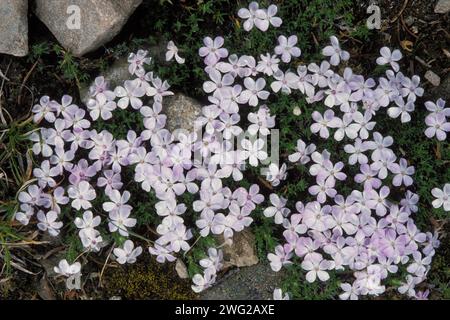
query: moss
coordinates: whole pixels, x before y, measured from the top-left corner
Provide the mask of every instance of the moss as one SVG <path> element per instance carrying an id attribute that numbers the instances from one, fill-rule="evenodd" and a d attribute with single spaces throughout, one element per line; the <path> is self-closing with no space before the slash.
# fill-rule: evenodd
<path id="1" fill-rule="evenodd" d="M 182 300 L 195 299 L 196 297 L 190 286 L 191 284 L 189 280 L 184 280 L 179 278 L 174 269 L 173 264 L 160 264 L 153 259 L 149 258 L 145 258 L 138 263 L 123 268 L 113 269 L 106 274 L 106 289 L 109 296 L 119 296 L 123 299 L 140 299 L 173 300 Z"/>

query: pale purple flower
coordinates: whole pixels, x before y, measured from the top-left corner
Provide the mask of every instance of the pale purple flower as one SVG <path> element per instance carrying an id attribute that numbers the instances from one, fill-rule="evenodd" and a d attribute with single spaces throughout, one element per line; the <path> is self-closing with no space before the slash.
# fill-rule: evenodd
<path id="1" fill-rule="evenodd" d="M 258 192 L 261 190 L 257 184 L 252 184 L 247 192 L 246 188 L 241 187 L 235 190 L 234 194 L 233 192 L 233 197 L 238 201 L 239 205 L 245 207 L 243 206 L 249 207 L 253 209 L 256 208 L 256 205 L 261 204 L 264 200 L 264 196 Z"/>
<path id="2" fill-rule="evenodd" d="M 407 275 L 406 278 L 406 282 L 402 283 L 402 284 L 398 289 L 398 291 L 402 294 L 406 294 L 410 297 L 415 297 L 416 293 L 415 288 L 416 285 L 421 282 L 420 279 L 421 278 L 410 276 L 412 275 Z"/>
<path id="3" fill-rule="evenodd" d="M 66 277 L 69 277 L 73 275 L 80 274 L 81 268 L 81 264 L 78 262 L 72 263 L 74 264 L 69 264 L 67 260 L 65 259 L 64 259 L 59 261 L 58 266 L 54 266 L 54 272 L 58 274 L 60 274 Z"/>
<path id="4" fill-rule="evenodd" d="M 331 261 L 323 259 L 322 255 L 316 253 L 311 255 L 307 258 L 305 258 L 301 264 L 302 270 L 308 271 L 306 275 L 306 280 L 310 283 L 314 283 L 317 277 L 321 281 L 326 281 L 329 279 L 329 275 L 327 271 L 332 269 L 334 267 L 334 263 Z"/>
<path id="5" fill-rule="evenodd" d="M 275 247 L 275 253 L 270 253 L 266 256 L 270 262 L 271 269 L 276 272 L 280 271 L 283 266 L 288 265 L 293 263 L 290 260 L 293 254 L 289 251 L 286 249 L 288 249 L 286 245 L 284 246 L 279 245 Z"/>
<path id="6" fill-rule="evenodd" d="M 341 60 L 345 61 L 349 59 L 350 58 L 350 54 L 346 51 L 345 51 L 340 48 L 339 41 L 335 36 L 330 36 L 331 46 L 328 46 L 323 49 L 322 54 L 325 56 L 330 57 L 330 61 L 331 65 L 338 66 Z"/>
<path id="7" fill-rule="evenodd" d="M 219 192 L 213 193 L 211 189 L 202 188 L 200 191 L 200 199 L 193 202 L 193 207 L 194 211 L 201 212 L 206 212 L 211 211 L 213 212 L 222 209 L 224 206 L 224 202 L 225 200 L 223 194 Z M 220 189 L 216 189 L 217 191 Z"/>
<path id="8" fill-rule="evenodd" d="M 138 50 L 138 52 L 136 53 L 131 53 L 128 58 L 129 68 L 129 73 L 133 75 L 140 71 L 144 71 L 144 65 L 146 64 L 150 64 L 151 62 L 151 58 L 147 57 L 148 53 L 148 51 L 144 50 Z"/>
<path id="9" fill-rule="evenodd" d="M 402 158 L 401 158 L 399 162 L 399 164 L 395 163 L 390 166 L 390 168 L 391 172 L 395 175 L 393 179 L 392 184 L 395 186 L 399 186 L 403 184 L 406 186 L 409 186 L 413 184 L 413 180 L 410 176 L 414 174 L 415 170 L 413 166 L 408 166 L 406 159 Z"/>
<path id="10" fill-rule="evenodd" d="M 344 292 L 338 296 L 342 300 L 358 300 L 358 296 L 359 292 L 357 288 L 355 286 L 348 283 L 342 283 L 340 286 L 341 288 Z"/>
<path id="11" fill-rule="evenodd" d="M 237 201 L 231 201 L 231 202 L 228 208 L 229 210 L 229 216 L 233 217 L 235 221 L 232 225 L 232 227 L 235 231 L 239 232 L 250 226 L 254 219 L 248 216 L 251 214 L 253 208 L 246 206 L 240 207 Z"/>
<path id="12" fill-rule="evenodd" d="M 411 101 L 409 97 L 408 100 L 405 104 L 405 102 L 403 98 L 397 98 L 395 101 L 397 107 L 392 107 L 388 108 L 387 112 L 390 117 L 393 118 L 397 118 L 400 116 L 402 124 L 410 121 L 411 117 L 409 113 L 413 112 L 415 108 L 414 101 Z"/>
<path id="13" fill-rule="evenodd" d="M 152 96 L 156 102 L 162 103 L 163 98 L 165 97 L 174 95 L 173 91 L 169 91 L 170 86 L 168 82 L 167 81 L 163 81 L 159 78 L 157 77 L 151 80 L 154 87 L 155 91 L 151 91 L 146 93 L 147 95 Z"/>
<path id="14" fill-rule="evenodd" d="M 40 100 L 39 104 L 37 104 L 33 107 L 32 112 L 34 113 L 33 120 L 36 123 L 40 122 L 43 119 L 50 123 L 54 122 L 56 118 L 55 115 L 56 109 L 52 103 L 50 102 L 50 98 L 47 96 L 43 96 Z"/>
<path id="15" fill-rule="evenodd" d="M 91 97 L 97 97 L 97 95 L 102 94 L 105 96 L 108 101 L 111 101 L 115 99 L 115 95 L 113 91 L 109 90 L 108 89 L 109 86 L 107 81 L 106 80 L 103 76 L 100 76 L 95 78 L 93 85 L 89 88 L 89 93 Z"/>
<path id="16" fill-rule="evenodd" d="M 165 167 L 161 167 L 161 174 L 159 178 L 155 183 L 154 188 L 157 196 L 161 199 L 166 199 L 170 197 L 174 197 L 176 195 L 180 195 L 186 190 L 186 186 L 180 182 L 182 177 L 182 168 L 178 167 L 173 170 L 169 168 Z"/>
<path id="17" fill-rule="evenodd" d="M 288 63 L 291 61 L 291 57 L 298 58 L 301 54 L 301 50 L 297 47 L 296 46 L 298 39 L 296 35 L 292 35 L 287 38 L 282 35 L 278 37 L 278 46 L 275 47 L 275 52 L 277 55 L 281 55 L 281 60 L 286 63 Z"/>
<path id="18" fill-rule="evenodd" d="M 214 39 L 214 40 L 210 37 L 206 37 L 202 40 L 205 46 L 199 49 L 199 55 L 205 58 L 205 62 L 208 64 L 213 64 L 217 63 L 220 59 L 228 57 L 228 50 L 222 47 L 224 43 L 224 38 L 219 36 Z"/>
<path id="19" fill-rule="evenodd" d="M 311 165 L 310 169 L 309 171 L 311 175 L 316 176 L 321 172 L 325 170 L 325 169 L 324 165 L 331 162 L 330 159 L 330 153 L 326 150 L 325 150 L 321 153 L 320 153 L 316 151 L 311 154 L 312 159 L 315 164 Z"/>
<path id="20" fill-rule="evenodd" d="M 154 247 L 149 246 L 149 250 L 150 254 L 158 256 L 156 258 L 156 260 L 160 263 L 165 263 L 166 261 L 171 262 L 175 261 L 176 259 L 171 253 L 172 251 L 167 248 L 168 247 L 163 246 L 156 242 L 155 241 Z"/>
<path id="21" fill-rule="evenodd" d="M 256 20 L 260 20 L 257 17 L 257 12 L 259 9 L 259 5 L 257 2 L 253 1 L 249 4 L 248 10 L 247 8 L 243 8 L 239 9 L 238 14 L 238 16 L 242 19 L 246 19 L 246 20 L 243 25 L 244 30 L 246 31 L 250 31 L 253 27 L 255 24 Z"/>
<path id="22" fill-rule="evenodd" d="M 342 119 L 336 117 L 337 125 L 336 123 L 338 130 L 335 131 L 334 138 L 337 141 L 342 141 L 346 136 L 350 139 L 354 139 L 358 137 L 359 125 L 357 124 L 352 124 L 353 120 L 353 115 L 349 113 L 344 114 L 344 115 Z"/>
<path id="23" fill-rule="evenodd" d="M 71 199 L 73 199 L 71 204 L 73 208 L 79 210 L 82 208 L 86 210 L 92 207 L 91 201 L 96 198 L 96 193 L 94 189 L 87 181 L 80 181 L 77 185 L 73 185 L 69 186 L 68 190 L 68 194 Z"/>
<path id="24" fill-rule="evenodd" d="M 281 289 L 277 288 L 275 288 L 273 294 L 273 300 L 290 300 L 289 294 L 287 292 L 283 297 L 283 293 Z"/>
<path id="25" fill-rule="evenodd" d="M 131 196 L 130 192 L 126 191 L 125 190 L 121 196 L 121 193 L 117 190 L 111 190 L 111 191 L 108 195 L 111 201 L 103 203 L 102 208 L 107 212 L 120 211 L 121 213 L 128 214 L 131 212 L 132 208 L 130 205 L 126 204 L 129 200 Z"/>
<path id="26" fill-rule="evenodd" d="M 296 239 L 298 235 L 306 233 L 308 229 L 306 225 L 302 223 L 301 222 L 302 218 L 302 214 L 300 213 L 295 213 L 297 214 L 293 214 L 288 218 L 284 219 L 283 223 L 283 227 L 286 229 L 283 233 L 283 235 L 290 243 L 289 239 Z M 300 212 L 304 210 L 303 205 L 301 202 L 297 202 L 296 206 L 296 210 Z"/>
<path id="27" fill-rule="evenodd" d="M 270 116 L 270 110 L 264 105 L 259 108 L 257 113 L 250 112 L 248 115 L 248 119 L 252 124 L 248 128 L 248 132 L 252 135 L 256 135 L 259 133 L 264 136 L 270 135 L 270 129 L 275 127 L 275 116 Z"/>
<path id="28" fill-rule="evenodd" d="M 389 207 L 389 214 L 385 217 L 385 221 L 391 225 L 389 226 L 396 229 L 401 228 L 401 225 L 405 225 L 406 223 L 409 219 L 409 213 L 405 211 L 401 208 L 399 209 L 398 205 L 392 204 Z"/>
<path id="29" fill-rule="evenodd" d="M 28 186 L 27 191 L 22 191 L 19 193 L 18 200 L 23 204 L 28 204 L 34 206 L 44 206 L 49 203 L 48 202 L 46 198 L 43 195 L 42 189 L 36 185 L 32 184 L 33 185 Z"/>
<path id="30" fill-rule="evenodd" d="M 305 209 L 303 216 L 303 223 L 308 227 L 319 232 L 322 232 L 326 230 L 335 226 L 335 221 L 330 214 L 332 209 L 329 205 L 322 207 L 318 201 L 314 201 L 306 204 Z"/>
<path id="31" fill-rule="evenodd" d="M 378 154 L 376 160 L 370 165 L 371 169 L 378 173 L 378 178 L 383 179 L 385 179 L 388 175 L 388 171 L 395 162 L 397 158 L 393 152 L 389 149 L 384 149 Z M 374 158 L 373 155 L 372 158 Z"/>
<path id="32" fill-rule="evenodd" d="M 446 183 L 442 189 L 437 188 L 433 188 L 431 192 L 431 193 L 436 199 L 432 201 L 432 204 L 434 208 L 438 208 L 443 207 L 444 211 L 450 211 L 450 183 Z"/>
<path id="33" fill-rule="evenodd" d="M 50 163 L 49 160 L 45 160 L 41 163 L 41 167 L 33 169 L 33 175 L 38 181 L 39 186 L 43 188 L 47 186 L 52 187 L 56 186 L 56 181 L 55 183 L 54 177 L 58 176 L 60 173 L 60 168 L 56 167 L 50 167 Z"/>
<path id="34" fill-rule="evenodd" d="M 165 55 L 166 61 L 170 61 L 175 57 L 176 62 L 179 64 L 183 64 L 185 63 L 185 59 L 179 56 L 178 53 L 178 49 L 176 45 L 175 45 L 173 41 L 169 41 L 167 45 L 167 51 Z"/>
<path id="35" fill-rule="evenodd" d="M 56 236 L 60 233 L 60 229 L 63 225 L 63 223 L 59 221 L 55 221 L 58 219 L 58 214 L 54 211 L 50 211 L 45 214 L 43 211 L 39 211 L 37 214 L 38 223 L 37 226 L 40 230 L 44 231 L 48 231 L 48 233 L 52 236 Z"/>
<path id="36" fill-rule="evenodd" d="M 416 194 L 408 190 L 405 194 L 405 196 L 400 202 L 400 204 L 405 211 L 409 213 L 416 212 L 418 211 L 418 207 L 417 205 L 419 200 L 419 196 Z"/>
<path id="37" fill-rule="evenodd" d="M 126 109 L 130 104 L 134 109 L 138 109 L 142 107 L 143 103 L 141 99 L 145 94 L 145 90 L 140 84 L 139 80 L 135 79 L 136 80 L 126 80 L 124 83 L 124 87 L 118 86 L 114 91 L 117 97 L 121 99 L 117 102 L 117 106 L 122 109 Z"/>
<path id="38" fill-rule="evenodd" d="M 414 75 L 411 79 L 406 77 L 405 76 L 401 82 L 401 83 L 403 87 L 401 90 L 402 96 L 408 98 L 408 101 L 415 101 L 417 96 L 418 97 L 422 97 L 424 92 L 423 88 L 419 87 L 420 83 L 420 77 L 416 75 Z"/>
<path id="39" fill-rule="evenodd" d="M 110 232 L 114 232 L 118 231 L 120 235 L 125 236 L 123 237 L 128 237 L 129 234 L 127 228 L 131 228 L 135 226 L 138 220 L 129 217 L 131 210 L 125 209 L 121 210 L 111 210 L 109 213 L 109 219 L 108 226 Z M 113 204 L 111 207 L 115 205 Z"/>
<path id="40" fill-rule="evenodd" d="M 450 117 L 450 108 L 445 108 L 446 102 L 441 98 L 439 98 L 436 103 L 429 101 L 425 102 L 425 105 L 426 109 L 432 113 L 439 114 L 444 114 L 444 116 L 449 117 Z"/>
<path id="41" fill-rule="evenodd" d="M 90 166 L 86 159 L 80 159 L 78 163 L 72 167 L 70 171 L 71 173 L 69 177 L 69 182 L 73 185 L 77 185 L 81 181 L 86 181 L 97 174 L 97 170 L 94 165 Z"/>
<path id="42" fill-rule="evenodd" d="M 287 175 L 286 169 L 287 170 L 286 164 L 284 164 L 280 167 L 276 164 L 275 163 L 271 163 L 268 170 L 266 174 L 266 180 L 270 182 L 275 187 L 279 185 L 281 181 L 286 179 Z"/>
<path id="43" fill-rule="evenodd" d="M 368 138 L 369 136 L 369 131 L 373 130 L 375 126 L 376 122 L 374 121 L 369 121 L 372 119 L 372 115 L 370 112 L 366 111 L 364 115 L 360 112 L 356 112 L 353 114 L 353 118 L 355 125 L 356 123 L 355 130 L 359 131 L 359 137 L 364 140 Z"/>
<path id="44" fill-rule="evenodd" d="M 51 101 L 50 103 L 52 104 L 52 108 L 56 110 L 58 116 L 62 115 L 63 118 L 69 118 L 79 109 L 76 105 L 71 102 L 73 102 L 73 98 L 72 97 L 68 95 L 64 95 L 61 100 L 61 104 L 55 101 Z"/>
<path id="45" fill-rule="evenodd" d="M 258 72 L 261 72 L 268 76 L 272 76 L 275 72 L 279 70 L 279 65 L 280 59 L 278 59 L 276 55 L 272 55 L 269 53 L 265 54 L 267 55 L 260 55 L 261 60 L 258 62 L 257 69 Z"/>
<path id="46" fill-rule="evenodd" d="M 200 260 L 199 263 L 204 269 L 209 269 L 213 270 L 217 272 L 221 270 L 223 267 L 223 251 L 219 249 L 218 251 L 216 248 L 209 248 L 208 251 L 208 257 Z"/>
<path id="47" fill-rule="evenodd" d="M 87 107 L 90 111 L 90 115 L 92 120 L 96 120 L 100 117 L 104 120 L 112 119 L 112 112 L 117 108 L 116 102 L 107 100 L 106 94 L 100 93 L 95 96 L 95 99 L 90 99 L 87 103 Z"/>
<path id="48" fill-rule="evenodd" d="M 430 293 L 430 290 L 428 289 L 424 291 L 416 291 L 415 298 L 417 300 L 428 300 L 428 297 Z"/>
<path id="49" fill-rule="evenodd" d="M 360 171 L 361 173 L 356 174 L 354 178 L 355 182 L 360 183 L 364 183 L 364 189 L 367 190 L 376 189 L 380 188 L 381 184 L 381 180 L 377 178 L 376 179 L 377 173 L 377 172 L 371 168 L 368 164 L 362 164 L 360 167 Z"/>
<path id="50" fill-rule="evenodd" d="M 192 286 L 192 290 L 197 293 L 201 292 L 208 288 L 215 282 L 216 274 L 212 269 L 206 269 L 203 275 L 199 274 L 195 274 L 192 279 L 193 283 L 194 283 Z"/>
<path id="51" fill-rule="evenodd" d="M 377 215 L 380 216 L 385 216 L 388 208 L 390 204 L 387 198 L 390 193 L 390 189 L 386 186 L 382 186 L 378 193 L 375 189 L 367 190 L 369 199 L 366 204 L 369 208 L 374 209 Z"/>
<path id="52" fill-rule="evenodd" d="M 320 203 L 325 203 L 327 198 L 328 197 L 333 198 L 336 196 L 337 192 L 334 188 L 335 184 L 335 180 L 333 179 L 325 179 L 321 177 L 320 176 L 317 180 L 317 185 L 310 186 L 308 190 L 310 194 L 317 197 L 317 201 Z"/>
<path id="53" fill-rule="evenodd" d="M 273 193 L 270 196 L 270 201 L 273 206 L 268 207 L 263 211 L 264 216 L 269 217 L 274 217 L 274 222 L 277 224 L 282 224 L 285 217 L 290 213 L 289 209 L 285 207 L 288 200 Z"/>
<path id="54" fill-rule="evenodd" d="M 408 265 L 407 270 L 410 273 L 418 277 L 424 277 L 426 274 L 430 267 L 432 257 L 431 256 L 427 256 L 423 257 L 421 253 L 417 251 L 416 251 L 412 253 L 413 259 L 412 263 Z"/>
<path id="55" fill-rule="evenodd" d="M 79 217 L 75 218 L 74 223 L 78 229 L 93 229 L 100 225 L 101 221 L 101 220 L 100 216 L 94 216 L 92 212 L 93 211 L 85 211 L 82 216 L 82 218 Z"/>
<path id="56" fill-rule="evenodd" d="M 168 224 L 172 225 L 176 225 L 180 223 L 184 223 L 183 218 L 179 216 L 184 214 L 187 208 L 185 204 L 181 203 L 182 204 L 178 204 L 174 198 L 171 198 L 166 200 L 156 203 L 155 208 L 159 216 L 164 217 L 163 221 L 166 220 Z"/>
<path id="57" fill-rule="evenodd" d="M 249 139 L 245 139 L 241 141 L 241 145 L 244 150 L 241 154 L 244 161 L 245 160 L 249 160 L 250 165 L 256 167 L 258 164 L 258 162 L 267 159 L 268 156 L 266 151 L 263 150 L 264 146 L 264 142 L 262 139 L 258 139 L 252 143 Z"/>
<path id="58" fill-rule="evenodd" d="M 231 54 L 228 58 L 228 62 L 218 62 L 216 66 L 217 70 L 224 74 L 228 74 L 234 77 L 238 76 L 242 78 L 250 75 L 250 71 L 247 67 L 246 69 L 247 63 L 247 57 L 243 55 L 243 56 L 239 57 L 235 54 Z"/>
<path id="59" fill-rule="evenodd" d="M 200 218 L 196 221 L 196 225 L 200 230 L 200 235 L 204 237 L 207 237 L 210 233 L 210 231 L 214 224 L 215 213 L 211 210 L 203 210 L 201 213 Z"/>
<path id="60" fill-rule="evenodd" d="M 211 70 L 209 73 L 209 77 L 212 81 L 207 81 L 203 83 L 203 90 L 207 93 L 211 93 L 217 91 L 215 90 L 222 92 L 226 90 L 231 90 L 230 86 L 232 85 L 234 81 L 234 77 L 230 74 L 226 74 L 222 76 L 220 72 L 216 70 Z"/>
<path id="61" fill-rule="evenodd" d="M 309 155 L 313 153 L 316 149 L 316 145 L 315 144 L 311 144 L 307 146 L 303 140 L 299 139 L 300 140 L 297 140 L 296 152 L 288 156 L 290 162 L 301 162 L 299 163 L 304 164 L 309 163 L 310 159 Z"/>
<path id="62" fill-rule="evenodd" d="M 447 136 L 447 132 L 449 132 L 450 130 L 450 122 L 446 122 L 446 117 L 442 114 L 429 114 L 425 119 L 425 123 L 426 123 L 428 127 L 425 131 L 425 135 L 429 138 L 434 138 L 432 137 L 436 136 L 437 140 L 442 141 L 446 140 Z"/>
<path id="63" fill-rule="evenodd" d="M 314 86 L 318 85 L 320 88 L 324 88 L 328 86 L 329 81 L 328 80 L 334 73 L 330 68 L 330 64 L 326 61 L 322 61 L 319 67 L 316 63 L 313 63 L 309 64 L 308 67 L 308 71 L 312 72 L 311 78 L 311 82 Z"/>
<path id="64" fill-rule="evenodd" d="M 116 261 L 120 264 L 124 264 L 127 263 L 132 264 L 136 262 L 137 257 L 141 254 L 142 254 L 142 247 L 134 247 L 134 243 L 130 240 L 126 240 L 123 245 L 123 248 L 114 248 L 113 252 L 116 257 Z"/>
<path id="65" fill-rule="evenodd" d="M 354 144 L 355 145 L 348 144 L 344 146 L 344 151 L 349 154 L 351 154 L 349 158 L 349 165 L 353 165 L 357 163 L 362 164 L 366 164 L 368 163 L 368 159 L 364 152 L 368 150 L 368 147 L 366 142 L 362 142 L 362 140 L 358 138 L 356 138 Z"/>
<path id="66" fill-rule="evenodd" d="M 312 133 L 319 133 L 320 137 L 326 139 L 329 137 L 329 133 L 328 128 L 336 128 L 340 125 L 339 124 L 338 118 L 333 115 L 335 115 L 333 110 L 328 109 L 324 112 L 323 117 L 318 111 L 314 111 L 312 114 L 313 121 L 317 122 L 311 125 L 310 129 Z"/>
<path id="67" fill-rule="evenodd" d="M 326 97 L 324 103 L 327 107 L 331 108 L 341 105 L 341 108 L 349 102 L 351 91 L 350 87 L 343 81 L 336 82 L 330 79 L 328 81 L 328 87 L 330 88 L 325 90 Z M 345 111 L 347 110 L 342 110 Z"/>
<path id="68" fill-rule="evenodd" d="M 282 22 L 281 18 L 274 16 L 277 14 L 277 10 L 278 10 L 277 6 L 272 4 L 266 9 L 260 9 L 256 11 L 256 13 L 255 26 L 259 29 L 264 32 L 268 30 L 269 26 L 270 25 L 271 25 L 277 28 L 281 26 Z"/>
<path id="69" fill-rule="evenodd" d="M 190 247 L 187 241 L 192 238 L 192 233 L 190 229 L 186 229 L 186 226 L 182 224 L 177 224 L 171 231 L 167 233 L 162 237 L 163 241 L 162 243 L 170 243 L 171 249 L 175 252 L 180 252 L 180 250 L 187 251 Z"/>
<path id="70" fill-rule="evenodd" d="M 377 58 L 376 62 L 378 63 L 376 64 L 383 65 L 390 64 L 392 68 L 395 72 L 398 72 L 400 68 L 398 62 L 398 61 L 402 59 L 402 55 L 400 51 L 398 49 L 391 51 L 388 47 L 384 47 L 380 49 L 380 51 L 381 57 Z"/>
<path id="71" fill-rule="evenodd" d="M 97 252 L 102 248 L 103 244 L 104 244 L 103 239 L 99 232 L 97 230 L 90 228 L 86 228 L 88 229 L 84 229 L 80 230 L 79 235 L 83 247 L 90 251 Z"/>
<path id="72" fill-rule="evenodd" d="M 306 66 L 301 65 L 297 67 L 297 71 L 298 77 L 293 78 L 296 82 L 296 86 L 300 91 L 302 94 L 306 94 L 309 97 L 313 97 L 315 92 L 314 93 L 315 89 L 312 83 L 315 81 L 312 77 L 312 76 L 308 74 L 308 70 Z M 295 84 L 293 84 L 294 89 L 295 88 Z"/>
<path id="73" fill-rule="evenodd" d="M 297 85 L 297 80 L 298 78 L 294 73 L 290 72 L 283 73 L 283 71 L 279 70 L 277 70 L 273 75 L 273 76 L 276 81 L 273 81 L 270 85 L 272 90 L 276 93 L 280 91 L 286 94 L 290 94 L 291 92 L 291 88 L 295 88 Z"/>
<path id="74" fill-rule="evenodd" d="M 270 93 L 263 88 L 266 86 L 266 81 L 262 78 L 258 78 L 256 81 L 251 78 L 244 78 L 244 85 L 246 90 L 242 91 L 239 97 L 239 103 L 243 104 L 247 103 L 251 106 L 258 106 L 258 99 L 265 100 L 268 98 Z"/>
<path id="75" fill-rule="evenodd" d="M 367 145 L 372 150 L 374 150 L 371 156 L 373 161 L 378 161 L 382 159 L 383 157 L 383 152 L 388 152 L 390 151 L 389 147 L 392 146 L 394 141 L 392 137 L 390 136 L 383 137 L 379 132 L 374 132 L 373 135 L 373 141 L 369 141 Z"/>

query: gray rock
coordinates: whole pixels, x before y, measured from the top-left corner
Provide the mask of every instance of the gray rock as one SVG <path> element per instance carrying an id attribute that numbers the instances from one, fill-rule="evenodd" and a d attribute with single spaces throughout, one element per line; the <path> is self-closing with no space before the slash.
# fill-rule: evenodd
<path id="1" fill-rule="evenodd" d="M 283 269 L 278 272 L 272 271 L 269 265 L 263 263 L 254 266 L 230 271 L 229 273 L 218 279 L 218 282 L 212 287 L 206 290 L 200 294 L 200 300 L 263 300 L 272 299 L 274 289 L 281 287 L 281 284 L 286 275 Z"/>
<path id="2" fill-rule="evenodd" d="M 434 11 L 436 13 L 444 14 L 449 12 L 450 10 L 450 0 L 439 0 L 436 5 Z"/>
<path id="3" fill-rule="evenodd" d="M 194 130 L 194 123 L 201 113 L 202 106 L 198 101 L 180 93 L 175 93 L 175 95 L 164 97 L 163 102 L 163 111 L 167 116 L 167 128 L 172 132 L 177 129 L 182 129 L 190 131 Z M 123 82 L 133 78 L 128 71 L 128 63 L 126 58 L 122 58 L 117 61 L 105 72 L 102 75 L 109 84 L 109 88 L 112 90 L 119 85 L 123 85 Z M 80 93 L 81 101 L 85 104 L 87 104 L 89 97 L 89 86 L 80 88 Z M 165 53 L 157 46 L 148 48 L 151 58 Z"/>
<path id="4" fill-rule="evenodd" d="M 10 54 L 16 56 L 24 56 L 28 54 L 28 19 L 27 15 L 28 9 L 28 0 L 2 0 L 0 6 L 0 53 Z"/>
<path id="5" fill-rule="evenodd" d="M 244 230 L 233 235 L 233 242 L 230 244 L 225 244 L 222 249 L 224 256 L 224 267 L 228 267 L 232 266 L 239 267 L 245 267 L 252 266 L 258 264 L 259 260 L 256 253 L 255 242 L 255 238 L 252 232 L 248 229 L 244 229 Z M 224 240 L 223 236 L 219 236 L 218 242 L 223 244 Z"/>
<path id="6" fill-rule="evenodd" d="M 202 107 L 199 102 L 183 94 L 177 93 L 173 96 L 163 98 L 163 111 L 167 116 L 167 129 L 172 132 L 177 129 L 182 129 L 188 131 L 192 131 L 194 128 L 194 123 L 196 119 L 200 116 Z"/>
<path id="7" fill-rule="evenodd" d="M 36 14 L 41 21 L 46 25 L 64 47 L 76 56 L 81 56 L 98 48 L 109 41 L 118 34 L 134 10 L 141 4 L 142 0 L 36 0 Z M 80 24 L 77 27 L 77 20 L 78 16 Z"/>

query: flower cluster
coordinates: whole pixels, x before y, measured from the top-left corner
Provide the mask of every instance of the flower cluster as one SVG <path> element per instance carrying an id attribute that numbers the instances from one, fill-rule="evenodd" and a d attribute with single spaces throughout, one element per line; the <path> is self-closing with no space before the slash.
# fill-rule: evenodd
<path id="1" fill-rule="evenodd" d="M 174 94 L 167 83 L 148 70 L 151 59 L 143 49 L 128 58 L 131 79 L 112 89 L 103 77 L 98 77 L 91 89 L 87 108 L 76 106 L 68 95 L 58 102 L 44 96 L 33 109 L 35 122 L 41 124 L 40 129 L 30 135 L 34 154 L 42 156 L 42 162 L 33 172 L 35 181 L 19 194 L 20 210 L 14 217 L 25 225 L 36 215 L 39 229 L 56 237 L 62 230 L 66 218 L 76 226 L 81 243 L 87 252 L 98 252 L 107 244 L 106 233 L 114 234 L 113 253 L 118 264 L 134 263 L 144 249 L 131 241 L 140 217 L 134 216 L 130 192 L 124 189 L 123 169 L 130 166 L 134 171 L 134 181 L 157 198 L 155 210 L 160 222 L 156 228 L 157 239 L 149 240 L 148 252 L 161 263 L 173 261 L 190 250 L 195 236 L 222 235 L 227 242 L 254 222 L 252 215 L 258 206 L 266 206 L 262 214 L 283 229 L 283 242 L 267 257 L 274 272 L 293 263 L 300 263 L 308 282 L 327 281 L 332 270 L 350 270 L 355 278 L 353 283 L 342 283 L 341 299 L 355 299 L 362 295 L 378 295 L 386 291 L 382 281 L 404 264 L 408 273 L 405 284 L 397 289 L 412 297 L 425 295 L 415 292 L 415 286 L 425 280 L 432 258 L 439 243 L 437 234 L 420 232 L 413 221 L 419 199 L 413 192 L 415 168 L 395 152 L 394 138 L 376 131 L 375 116 L 385 109 L 390 117 L 399 118 L 402 123 L 410 121 L 417 97 L 424 95 L 419 76 L 408 78 L 399 71 L 400 51 L 383 48 L 377 63 L 391 66 L 384 77 L 367 79 L 347 67 L 341 75 L 334 66 L 350 59 L 350 54 L 342 49 L 336 37 L 330 37 L 331 44 L 321 51 L 328 60 L 301 66 L 295 61 L 301 54 L 296 35 L 280 35 L 272 52 L 261 53 L 259 59 L 246 55 L 229 54 L 223 37 L 205 37 L 198 54 L 203 58 L 208 79 L 203 85 L 209 104 L 203 107 L 192 131 L 166 129 L 166 116 L 162 113 L 164 98 Z M 276 116 L 270 114 L 269 97 L 276 94 L 291 94 L 302 94 L 311 106 L 325 106 L 325 112 L 313 111 L 310 131 L 324 140 L 332 139 L 341 144 L 349 159 L 336 159 L 325 149 L 298 139 L 295 152 L 287 157 L 292 166 L 305 166 L 314 182 L 308 189 L 313 201 L 296 201 L 294 211 L 288 207 L 289 200 L 276 193 L 276 189 L 289 176 L 288 164 L 271 163 L 265 176 L 274 189 L 266 203 L 258 185 L 232 190 L 225 185 L 225 179 L 242 180 L 246 165 L 256 167 L 269 159 L 266 139 L 276 125 Z M 110 121 L 116 108 L 137 112 L 142 116 L 143 132 L 128 131 L 126 139 L 117 139 L 110 131 L 94 129 L 96 120 Z M 274 4 L 263 10 L 253 1 L 247 9 L 241 9 L 238 15 L 245 20 L 244 29 L 249 31 L 254 25 L 263 32 L 271 25 L 278 27 L 282 21 L 276 17 L 277 8 Z M 194 275 L 192 290 L 199 292 L 211 286 L 222 267 L 223 253 L 216 248 L 209 248 L 208 257 L 199 261 L 204 273 Z M 433 124 L 426 135 L 446 139 L 448 109 L 441 99 L 435 104 L 428 102 L 426 106 L 432 113 L 428 122 Z M 435 207 L 443 206 L 448 212 L 450 191 L 447 183 L 443 190 L 433 189 Z M 165 59 L 184 63 L 174 43 L 170 41 Z M 81 266 L 62 261 L 58 272 L 64 275 L 79 271 Z M 187 192 L 195 198 L 190 209 L 179 199 Z M 249 110 L 247 127 L 241 127 L 241 108 Z M 63 214 L 60 207 L 70 204 L 73 213 Z M 94 202 L 103 199 L 101 212 L 95 211 Z M 277 290 L 273 297 L 286 299 L 290 297 Z M 345 185 L 353 189 L 346 195 L 340 187 Z M 193 212 L 195 226 L 186 224 Z M 350 176 L 347 172 L 356 168 L 357 174 Z"/>

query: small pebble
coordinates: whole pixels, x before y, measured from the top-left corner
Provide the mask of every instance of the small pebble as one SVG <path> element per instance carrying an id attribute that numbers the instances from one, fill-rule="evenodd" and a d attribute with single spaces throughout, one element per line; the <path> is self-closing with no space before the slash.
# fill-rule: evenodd
<path id="1" fill-rule="evenodd" d="M 428 70 L 425 74 L 425 79 L 427 79 L 432 85 L 436 87 L 440 85 L 441 80 L 439 76 L 437 74 L 430 70 Z"/>
<path id="2" fill-rule="evenodd" d="M 439 0 L 435 7 L 434 12 L 437 13 L 444 14 L 450 12 L 450 0 Z"/>

